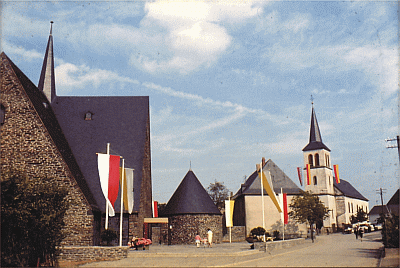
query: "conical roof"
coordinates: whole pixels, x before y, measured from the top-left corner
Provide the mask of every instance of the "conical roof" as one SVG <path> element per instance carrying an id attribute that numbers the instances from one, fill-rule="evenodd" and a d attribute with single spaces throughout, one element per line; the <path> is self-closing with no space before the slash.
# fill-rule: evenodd
<path id="1" fill-rule="evenodd" d="M 222 214 L 212 200 L 207 192 L 201 184 L 192 170 L 189 170 L 172 196 L 168 202 L 165 208 L 162 212 L 163 216 L 167 216 L 187 214 Z"/>
<path id="2" fill-rule="evenodd" d="M 330 151 L 330 149 L 322 142 L 322 138 L 321 135 L 316 116 L 314 109 L 314 107 L 312 107 L 311 124 L 310 129 L 310 133 L 309 142 L 307 146 L 303 148 L 303 151 L 307 151 L 323 149 Z"/>
<path id="3" fill-rule="evenodd" d="M 53 102 L 54 98 L 56 97 L 55 82 L 54 62 L 53 45 L 52 28 L 52 21 L 51 24 L 50 33 L 46 50 L 44 59 L 41 73 L 38 85 L 38 89 L 44 92 L 46 96 L 50 103 Z"/>

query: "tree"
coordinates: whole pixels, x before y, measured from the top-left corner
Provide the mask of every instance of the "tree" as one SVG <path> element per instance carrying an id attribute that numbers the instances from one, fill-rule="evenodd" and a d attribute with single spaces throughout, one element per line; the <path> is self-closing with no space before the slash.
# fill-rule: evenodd
<path id="1" fill-rule="evenodd" d="M 364 212 L 362 208 L 359 208 L 357 211 L 356 216 L 352 215 L 350 220 L 352 224 L 365 221 L 368 219 L 368 216 L 366 212 Z"/>
<path id="2" fill-rule="evenodd" d="M 300 223 L 306 223 L 310 226 L 312 243 L 314 242 L 313 231 L 313 225 L 324 220 L 325 218 L 329 216 L 329 211 L 320 200 L 319 198 L 308 191 L 301 191 L 299 196 L 294 197 L 289 206 L 292 210 L 288 215 L 295 220 Z"/>
<path id="3" fill-rule="evenodd" d="M 11 171 L 2 173 L 1 190 L 1 247 L 2 253 L 1 266 L 37 266 L 38 263 L 46 263 L 48 265 L 55 265 L 58 253 L 57 249 L 65 235 L 63 231 L 64 221 L 64 216 L 69 206 L 69 201 L 65 198 L 68 194 L 68 189 L 57 185 L 54 181 L 45 177 L 37 178 L 29 178 L 21 172 Z"/>
<path id="4" fill-rule="evenodd" d="M 227 200 L 229 196 L 229 191 L 225 186 L 223 183 L 215 181 L 214 183 L 210 183 L 209 188 L 208 186 L 207 191 L 213 201 L 220 211 L 224 206 L 224 200 Z"/>
<path id="5" fill-rule="evenodd" d="M 383 214 L 382 213 L 379 219 L 378 217 L 378 223 L 383 223 L 383 228 L 381 231 L 382 237 L 382 241 L 386 249 L 387 248 L 399 248 L 399 217 L 392 213 L 390 216 Z"/>

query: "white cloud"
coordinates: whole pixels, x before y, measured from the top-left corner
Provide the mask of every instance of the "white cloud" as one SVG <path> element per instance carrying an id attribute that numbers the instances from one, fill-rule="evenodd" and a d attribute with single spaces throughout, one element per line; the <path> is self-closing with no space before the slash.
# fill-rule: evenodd
<path id="1" fill-rule="evenodd" d="M 83 89 L 88 86 L 98 88 L 105 84 L 110 84 L 115 83 L 122 84 L 126 83 L 135 84 L 139 84 L 139 82 L 130 78 L 124 77 L 119 76 L 118 74 L 111 71 L 98 69 L 92 69 L 86 65 L 82 65 L 78 66 L 70 63 L 63 63 L 55 68 L 56 78 L 57 87 L 59 92 L 63 93 L 67 92 L 71 90 Z"/>
<path id="2" fill-rule="evenodd" d="M 19 47 L 13 44 L 9 44 L 9 43 L 5 41 L 3 42 L 2 43 L 2 51 L 4 51 L 9 55 L 11 55 L 12 54 L 21 56 L 25 59 L 23 60 L 31 61 L 39 59 L 43 59 L 43 53 L 40 53 L 35 50 L 28 50 L 22 47 Z"/>

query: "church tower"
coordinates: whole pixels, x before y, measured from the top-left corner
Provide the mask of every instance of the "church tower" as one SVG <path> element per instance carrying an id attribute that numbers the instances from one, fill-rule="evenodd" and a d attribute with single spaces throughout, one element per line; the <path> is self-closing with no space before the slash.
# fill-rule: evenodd
<path id="1" fill-rule="evenodd" d="M 41 73 L 38 85 L 38 89 L 44 92 L 49 102 L 52 103 L 52 102 L 56 96 L 55 83 L 54 60 L 53 48 L 52 27 L 53 21 L 51 21 L 50 33 L 46 50 L 44 59 Z"/>
<path id="2" fill-rule="evenodd" d="M 329 216 L 324 222 L 323 226 L 326 228 L 334 227 L 336 224 L 336 203 L 334 193 L 333 171 L 331 165 L 330 158 L 331 160 L 330 154 L 331 150 L 323 143 L 315 112 L 313 102 L 312 104 L 312 109 L 310 130 L 309 143 L 303 149 L 304 170 L 307 172 L 307 164 L 310 164 L 310 180 L 308 184 L 307 180 L 307 176 L 305 180 L 305 190 L 310 191 L 319 197 L 319 198 L 330 211 Z"/>

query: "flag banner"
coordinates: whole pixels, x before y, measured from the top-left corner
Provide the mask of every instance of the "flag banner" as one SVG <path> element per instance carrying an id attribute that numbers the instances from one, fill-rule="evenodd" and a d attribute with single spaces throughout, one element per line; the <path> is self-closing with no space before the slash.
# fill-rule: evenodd
<path id="1" fill-rule="evenodd" d="M 101 153 L 97 154 L 97 161 L 99 173 L 100 183 L 101 190 L 103 191 L 104 197 L 106 199 L 107 207 L 108 205 L 109 216 L 114 216 L 115 214 L 112 204 L 108 197 L 108 181 L 110 170 L 110 155 L 108 154 L 99 154 Z"/>
<path id="2" fill-rule="evenodd" d="M 234 204 L 234 200 L 225 200 L 225 213 L 226 223 L 226 227 L 233 227 L 233 216 Z"/>
<path id="3" fill-rule="evenodd" d="M 124 185 L 125 185 L 126 188 L 124 190 L 124 204 L 125 208 L 129 213 L 130 215 L 133 211 L 134 203 L 134 169 L 129 168 L 125 168 L 125 176 L 126 180 Z"/>
<path id="4" fill-rule="evenodd" d="M 109 170 L 108 191 L 108 198 L 111 204 L 112 208 L 112 213 L 109 215 L 114 214 L 115 216 L 114 205 L 116 200 L 118 196 L 119 188 L 120 168 L 120 156 L 113 155 L 109 155 L 110 159 Z"/>
<path id="5" fill-rule="evenodd" d="M 301 169 L 300 167 L 297 167 L 298 177 L 299 177 L 300 185 L 303 186 L 302 182 Z"/>
<path id="6" fill-rule="evenodd" d="M 153 218 L 157 218 L 158 216 L 158 203 L 157 201 L 153 201 L 152 204 Z"/>
<path id="7" fill-rule="evenodd" d="M 272 181 L 270 175 L 269 171 L 267 171 L 267 177 L 264 172 L 264 171 L 261 170 L 258 174 L 262 180 L 263 184 L 263 186 L 269 196 L 275 205 L 279 212 L 282 212 L 282 210 L 276 195 L 273 189 Z"/>
<path id="8" fill-rule="evenodd" d="M 124 170 L 124 181 L 122 184 L 122 167 L 120 167 L 120 185 L 123 185 L 124 189 L 123 190 L 123 200 L 124 208 L 130 215 L 133 211 L 134 200 L 133 197 L 133 189 L 134 169 L 126 168 Z"/>
<path id="9" fill-rule="evenodd" d="M 310 164 L 306 164 L 307 181 L 307 185 L 310 185 L 311 183 L 311 177 L 310 168 Z"/>
<path id="10" fill-rule="evenodd" d="M 288 224 L 288 218 L 289 220 L 288 213 L 287 197 L 287 194 L 285 193 L 283 193 L 283 208 L 284 224 Z"/>
<path id="11" fill-rule="evenodd" d="M 334 169 L 335 179 L 336 177 L 336 183 L 339 184 L 340 182 L 339 174 L 338 165 L 333 165 Z"/>

